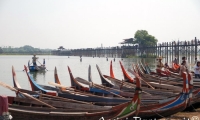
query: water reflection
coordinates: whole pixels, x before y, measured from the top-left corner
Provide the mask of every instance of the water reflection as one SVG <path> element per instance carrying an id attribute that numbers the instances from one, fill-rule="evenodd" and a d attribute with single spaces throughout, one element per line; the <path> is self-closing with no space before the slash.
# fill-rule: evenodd
<path id="1" fill-rule="evenodd" d="M 154 58 L 127 58 L 123 60 L 123 64 L 125 68 L 132 68 L 132 64 L 136 64 L 141 62 L 145 64 L 148 64 L 150 68 L 155 69 L 155 65 L 156 59 Z"/>
<path id="2" fill-rule="evenodd" d="M 43 80 L 45 80 L 45 75 L 46 71 L 39 71 L 37 72 L 30 72 L 31 76 L 32 75 L 34 80 L 37 81 L 39 77 L 37 76 L 43 76 Z"/>

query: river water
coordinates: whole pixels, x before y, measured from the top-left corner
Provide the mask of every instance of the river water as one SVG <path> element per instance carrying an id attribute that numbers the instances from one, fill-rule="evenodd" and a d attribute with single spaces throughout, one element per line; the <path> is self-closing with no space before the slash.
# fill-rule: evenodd
<path id="1" fill-rule="evenodd" d="M 58 74 L 60 79 L 61 83 L 62 84 L 66 86 L 70 86 L 70 79 L 67 67 L 68 66 L 70 67 L 74 77 L 79 77 L 83 78 L 87 80 L 88 76 L 88 66 L 91 65 L 93 82 L 97 83 L 101 83 L 100 78 L 98 72 L 96 68 L 96 63 L 100 68 L 102 73 L 105 74 L 109 75 L 109 68 L 111 59 L 113 62 L 113 66 L 115 77 L 121 80 L 123 77 L 119 63 L 119 61 L 121 61 L 121 58 L 115 58 L 115 62 L 114 63 L 113 58 L 108 58 L 108 61 L 106 61 L 106 58 L 100 58 L 94 57 L 96 58 L 88 57 L 82 57 L 82 62 L 80 62 L 80 57 L 70 56 L 68 59 L 68 56 L 38 56 L 41 63 L 44 58 L 46 61 L 46 66 L 48 71 L 43 72 L 31 73 L 36 82 L 40 84 L 47 85 L 48 85 L 48 82 L 54 82 L 54 68 L 57 67 Z M 29 59 L 30 61 L 32 57 L 31 55 L 22 56 L 24 55 L 1 55 L 0 58 L 0 81 L 4 82 L 12 86 L 13 86 L 12 77 L 12 66 L 14 66 L 16 73 L 18 82 L 19 82 L 22 88 L 30 90 L 30 84 L 28 81 L 26 74 L 23 70 L 24 70 L 24 65 L 27 65 Z M 142 59 L 136 58 L 124 58 L 122 61 L 123 64 L 126 69 L 131 68 L 132 64 L 138 62 Z M 0 87 L 0 95 L 15 96 L 15 93 L 1 86 Z M 144 63 L 149 63 L 150 66 L 153 70 L 155 67 L 155 59 L 143 59 Z M 193 113 L 188 113 L 189 115 L 184 115 L 187 113 L 180 113 L 179 113 L 174 116 L 176 116 L 180 115 L 186 117 L 192 117 L 190 115 L 195 116 L 199 115 L 199 113 L 195 112 Z M 37 64 L 40 65 L 40 63 Z"/>
<path id="2" fill-rule="evenodd" d="M 91 65 L 93 82 L 97 83 L 101 83 L 100 78 L 98 72 L 96 68 L 96 63 L 100 68 L 102 73 L 108 75 L 109 75 L 109 68 L 111 59 L 113 62 L 113 66 L 115 77 L 121 80 L 123 79 L 123 77 L 119 63 L 121 60 L 126 69 L 131 68 L 132 64 L 140 61 L 140 59 L 134 58 L 124 58 L 122 61 L 121 58 L 115 58 L 115 62 L 114 63 L 113 58 L 108 58 L 108 61 L 106 61 L 106 58 L 90 57 L 82 57 L 82 62 L 80 62 L 80 57 L 72 56 L 71 55 L 68 59 L 68 56 L 38 56 L 41 63 L 44 58 L 46 61 L 46 65 L 47 69 L 45 72 L 31 73 L 36 82 L 43 85 L 48 85 L 48 82 L 54 82 L 54 71 L 55 67 L 57 67 L 58 75 L 62 85 L 69 86 L 71 85 L 70 80 L 70 79 L 67 67 L 68 66 L 70 67 L 74 77 L 79 77 L 83 78 L 87 80 L 88 76 L 88 66 Z M 0 58 L 0 81 L 4 82 L 12 86 L 13 86 L 12 77 L 12 66 L 14 66 L 16 72 L 17 78 L 18 81 L 22 88 L 30 90 L 30 84 L 28 81 L 26 74 L 23 70 L 24 70 L 24 65 L 28 66 L 27 65 L 28 61 L 31 60 L 32 56 L 30 55 L 25 55 L 27 56 L 21 55 L 1 55 Z M 16 95 L 11 91 L 1 86 L 0 87 L 0 95 L 9 95 L 11 96 Z M 155 66 L 155 59 L 144 59 L 150 64 L 151 64 L 154 69 Z M 40 65 L 40 62 L 36 64 Z"/>

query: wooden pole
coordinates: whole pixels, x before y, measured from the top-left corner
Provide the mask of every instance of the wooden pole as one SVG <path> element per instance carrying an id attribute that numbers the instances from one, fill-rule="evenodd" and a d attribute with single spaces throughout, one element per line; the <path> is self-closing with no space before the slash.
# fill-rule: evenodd
<path id="1" fill-rule="evenodd" d="M 168 62 L 168 56 L 169 58 L 168 53 L 168 41 L 167 44 L 167 64 Z"/>
<path id="2" fill-rule="evenodd" d="M 158 53 L 157 45 L 156 43 L 155 50 L 156 56 L 157 58 L 157 51 Z"/>
<path id="3" fill-rule="evenodd" d="M 160 49 L 159 53 L 160 51 L 159 56 L 161 56 L 161 43 L 160 45 Z"/>
<path id="4" fill-rule="evenodd" d="M 174 48 L 173 43 L 175 42 L 172 42 L 171 45 L 172 49 L 171 47 L 172 52 L 171 50 L 172 54 L 172 61 L 175 59 L 173 58 L 174 56 L 173 52 L 174 54 Z"/>
<path id="5" fill-rule="evenodd" d="M 177 51 L 178 59 L 179 57 L 180 59 L 178 60 L 182 59 L 180 57 L 179 50 L 179 41 L 178 39 L 177 46 Z"/>
<path id="6" fill-rule="evenodd" d="M 195 58 L 197 58 L 197 40 L 195 36 Z"/>

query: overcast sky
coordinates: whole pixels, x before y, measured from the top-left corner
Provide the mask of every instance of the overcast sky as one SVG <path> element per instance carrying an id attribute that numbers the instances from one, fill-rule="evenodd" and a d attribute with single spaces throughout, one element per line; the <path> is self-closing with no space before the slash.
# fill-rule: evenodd
<path id="1" fill-rule="evenodd" d="M 18 47 L 28 45 L 39 48 L 48 48 L 55 49 L 62 45 L 67 49 L 76 48 L 91 48 L 100 47 L 102 43 L 104 47 L 114 46 L 118 46 L 121 41 L 126 38 L 132 38 L 137 30 L 147 30 L 149 34 L 155 36 L 159 42 L 165 42 L 175 40 L 190 40 L 196 37 L 200 40 L 200 0 L 0 0 L 0 47 L 5 46 L 11 46 Z"/>

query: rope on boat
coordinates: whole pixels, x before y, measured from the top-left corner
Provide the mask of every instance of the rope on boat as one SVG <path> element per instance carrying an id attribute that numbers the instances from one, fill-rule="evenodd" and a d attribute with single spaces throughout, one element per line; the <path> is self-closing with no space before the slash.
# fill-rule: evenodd
<path id="1" fill-rule="evenodd" d="M 37 59 L 37 63 L 38 62 L 42 65 L 44 64 L 41 64 Z M 45 69 L 48 71 L 46 68 Z"/>

